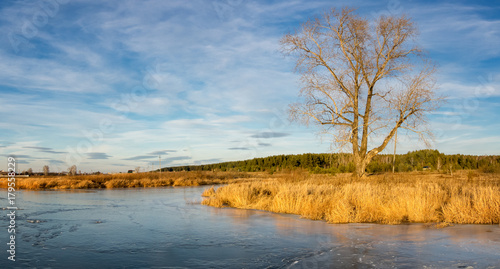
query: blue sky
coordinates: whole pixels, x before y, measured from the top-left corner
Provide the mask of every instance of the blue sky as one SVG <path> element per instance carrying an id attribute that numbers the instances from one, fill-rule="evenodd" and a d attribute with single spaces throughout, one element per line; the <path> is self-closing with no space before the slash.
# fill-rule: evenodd
<path id="1" fill-rule="evenodd" d="M 419 43 L 439 66 L 438 81 L 440 94 L 449 96 L 448 102 L 438 111 L 430 116 L 430 127 L 435 130 L 436 138 L 432 146 L 442 152 L 483 155 L 500 154 L 500 49 L 500 4 L 493 1 L 253 1 L 232 0 L 188 1 L 93 1 L 44 0 L 40 1 L 1 1 L 0 6 L 0 114 L 0 151 L 7 168 L 7 156 L 16 155 L 21 170 L 29 168 L 41 172 L 43 165 L 49 165 L 52 171 L 61 171 L 74 164 L 82 171 L 118 172 L 140 167 L 147 169 L 158 165 L 158 155 L 162 155 L 162 166 L 169 166 L 239 160 L 272 155 L 331 151 L 329 137 L 317 135 L 317 129 L 288 122 L 286 111 L 288 104 L 297 101 L 299 89 L 298 75 L 293 72 L 293 61 L 282 56 L 278 51 L 281 36 L 297 27 L 310 16 L 321 12 L 326 8 L 348 5 L 359 8 L 358 14 L 374 18 L 382 14 L 407 14 L 414 19 L 420 30 Z M 426 148 L 412 136 L 405 136 L 398 145 L 398 153 Z"/>

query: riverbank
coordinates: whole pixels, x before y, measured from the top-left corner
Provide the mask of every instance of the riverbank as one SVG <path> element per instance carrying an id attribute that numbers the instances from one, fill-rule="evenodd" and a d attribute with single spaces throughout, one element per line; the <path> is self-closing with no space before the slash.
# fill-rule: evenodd
<path id="1" fill-rule="evenodd" d="M 16 189 L 23 189 L 38 190 L 45 189 L 68 189 L 123 188 L 157 187 L 172 186 L 196 186 L 233 183 L 257 179 L 261 177 L 263 173 L 216 172 L 204 172 L 198 171 L 196 172 L 178 172 L 156 173 L 125 173 L 111 174 L 89 175 L 63 176 L 41 176 L 25 178 L 16 178 Z M 7 178 L 0 179 L 0 188 L 7 188 Z"/>
<path id="2" fill-rule="evenodd" d="M 500 174 L 479 173 L 474 171 L 459 171 L 452 176 L 438 173 L 403 173 L 376 175 L 360 179 L 356 179 L 347 174 L 339 174 L 335 176 L 323 175 L 311 175 L 305 172 L 296 171 L 288 174 L 276 174 L 272 177 L 251 182 L 234 183 L 216 189 L 212 188 L 205 190 L 203 204 L 216 207 L 229 207 L 264 210 L 279 213 L 296 214 L 309 219 L 326 221 L 330 223 L 377 223 L 390 224 L 439 222 L 443 223 L 480 224 L 498 224 L 500 220 Z"/>

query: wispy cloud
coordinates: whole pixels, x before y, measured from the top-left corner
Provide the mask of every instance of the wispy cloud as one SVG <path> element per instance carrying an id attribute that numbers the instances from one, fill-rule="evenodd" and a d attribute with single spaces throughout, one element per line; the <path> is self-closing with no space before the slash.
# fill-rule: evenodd
<path id="1" fill-rule="evenodd" d="M 255 138 L 268 139 L 273 138 L 279 138 L 288 136 L 291 135 L 287 133 L 275 132 L 260 132 L 262 133 L 255 134 L 250 137 Z"/>
<path id="2" fill-rule="evenodd" d="M 176 161 L 186 160 L 190 160 L 193 158 L 189 156 L 177 156 L 175 157 L 170 157 L 162 159 L 162 163 L 168 164 L 172 163 Z"/>
<path id="3" fill-rule="evenodd" d="M 227 149 L 231 150 L 251 150 L 251 148 L 245 147 L 232 147 Z"/>
<path id="4" fill-rule="evenodd" d="M 56 165 L 61 165 L 65 164 L 65 162 L 60 160 L 52 160 L 54 159 L 47 161 L 51 164 Z"/>
<path id="5" fill-rule="evenodd" d="M 25 159 L 29 159 L 34 158 L 29 155 L 19 154 L 14 153 L 10 154 L 2 154 L 2 156 L 8 157 L 12 157 L 22 159 L 20 158 Z"/>
<path id="6" fill-rule="evenodd" d="M 112 156 L 109 155 L 105 153 L 95 152 L 91 153 L 87 153 L 88 158 L 91 159 L 108 159 L 112 157 Z"/>
<path id="7" fill-rule="evenodd" d="M 138 155 L 140 156 L 136 156 L 123 159 L 124 160 L 135 160 L 133 161 L 140 160 L 146 160 L 150 159 L 157 158 L 157 156 L 145 155 Z"/>
<path id="8" fill-rule="evenodd" d="M 489 6 L 473 5 L 457 2 L 438 2 L 431 5 L 427 4 L 423 9 L 421 4 L 414 3 L 410 4 L 407 10 L 414 17 L 418 20 L 422 35 L 422 42 L 425 48 L 432 50 L 438 50 L 442 53 L 451 54 L 465 59 L 474 60 L 485 59 L 500 55 L 496 47 L 500 42 L 500 18 L 487 16 L 488 11 L 495 12 L 500 11 L 498 6 Z M 451 47 L 450 44 L 456 44 Z"/>
<path id="9" fill-rule="evenodd" d="M 39 152 L 55 154 L 63 154 L 67 152 L 57 151 L 56 151 L 51 148 L 44 147 L 32 146 L 26 146 L 22 148 L 31 149 L 35 149 L 39 151 Z"/>
<path id="10" fill-rule="evenodd" d="M 160 150 L 158 151 L 154 151 L 147 154 L 151 155 L 166 155 L 170 153 L 176 152 L 176 150 Z"/>
<path id="11" fill-rule="evenodd" d="M 222 161 L 222 159 L 218 158 L 213 158 L 211 159 L 205 159 L 196 161 L 197 164 L 207 164 L 218 163 Z"/>

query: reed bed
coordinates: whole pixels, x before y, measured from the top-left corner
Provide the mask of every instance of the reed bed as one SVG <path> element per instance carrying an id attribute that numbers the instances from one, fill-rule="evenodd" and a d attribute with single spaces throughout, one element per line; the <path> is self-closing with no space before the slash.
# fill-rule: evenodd
<path id="1" fill-rule="evenodd" d="M 87 175 L 48 177 L 41 176 L 37 177 L 21 178 L 16 178 L 16 188 L 36 190 L 45 189 L 82 189 L 105 188 L 128 188 L 151 187 L 176 186 L 195 186 L 221 184 L 233 183 L 241 181 L 250 180 L 261 177 L 262 173 L 215 172 L 169 172 L 160 174 L 158 173 L 144 173 Z M 0 182 L 0 188 L 7 188 L 7 178 L 2 178 Z"/>
<path id="2" fill-rule="evenodd" d="M 211 188 L 204 193 L 205 198 L 202 203 L 211 206 L 266 210 L 271 212 L 296 214 L 308 219 L 323 220 L 332 223 L 372 223 L 395 224 L 416 222 L 421 223 L 439 222 L 444 223 L 496 224 L 500 222 L 500 175 L 461 171 L 453 176 L 435 173 L 406 173 L 377 175 L 357 180 L 346 174 L 340 174 L 335 176 L 321 175 L 310 175 L 301 171 L 292 173 L 277 175 L 256 181 L 230 184 L 217 189 Z"/>

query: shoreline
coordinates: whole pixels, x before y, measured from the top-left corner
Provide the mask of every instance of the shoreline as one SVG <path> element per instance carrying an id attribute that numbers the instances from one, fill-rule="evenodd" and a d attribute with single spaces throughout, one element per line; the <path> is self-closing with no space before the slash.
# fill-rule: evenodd
<path id="1" fill-rule="evenodd" d="M 16 178 L 16 189 L 42 190 L 100 189 L 131 188 L 165 187 L 172 186 L 197 186 L 232 183 L 240 181 L 251 180 L 259 177 L 259 173 L 221 172 L 171 172 L 159 174 L 160 173 L 131 173 L 91 175 L 61 176 L 44 176 Z M 7 179 L 0 179 L 0 188 L 7 188 Z"/>

